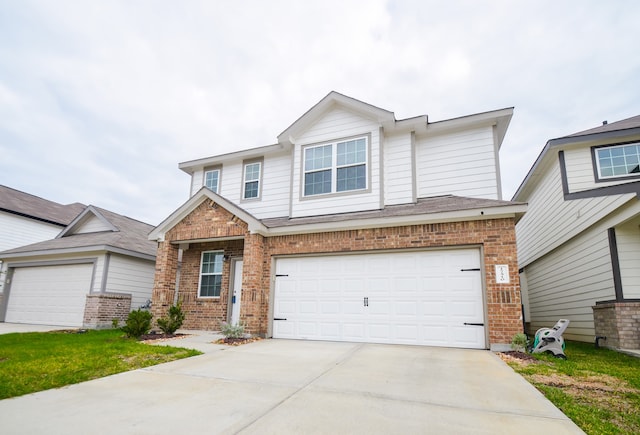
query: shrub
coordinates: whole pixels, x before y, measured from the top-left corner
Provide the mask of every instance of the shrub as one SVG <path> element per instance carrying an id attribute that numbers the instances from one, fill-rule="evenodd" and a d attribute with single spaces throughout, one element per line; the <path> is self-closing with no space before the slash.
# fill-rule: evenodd
<path id="1" fill-rule="evenodd" d="M 221 332 L 227 339 L 236 339 L 244 337 L 244 326 L 239 323 L 236 325 L 231 324 L 227 322 L 221 322 L 220 326 Z"/>
<path id="2" fill-rule="evenodd" d="M 158 326 L 162 331 L 163 333 L 171 335 L 175 333 L 182 325 L 185 319 L 185 315 L 181 308 L 181 303 L 177 303 L 179 304 L 173 305 L 169 308 L 168 315 L 158 319 L 157 322 Z"/>
<path id="3" fill-rule="evenodd" d="M 150 312 L 143 310 L 139 309 L 130 312 L 126 321 L 126 325 L 121 328 L 127 335 L 129 337 L 139 338 L 143 335 L 148 334 L 151 329 L 151 323 L 152 315 Z"/>
<path id="4" fill-rule="evenodd" d="M 514 350 L 524 352 L 526 351 L 528 344 L 528 339 L 525 333 L 518 333 L 513 336 L 511 344 L 511 348 Z"/>

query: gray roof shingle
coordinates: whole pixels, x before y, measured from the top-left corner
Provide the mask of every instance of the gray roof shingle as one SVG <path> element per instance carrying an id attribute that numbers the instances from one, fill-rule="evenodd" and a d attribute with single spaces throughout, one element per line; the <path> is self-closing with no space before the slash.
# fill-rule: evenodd
<path id="1" fill-rule="evenodd" d="M 583 131 L 572 134 L 564 137 L 570 137 L 583 136 L 593 134 L 622 130 L 636 128 L 640 127 L 640 115 L 632 117 L 618 121 L 601 125 L 597 127 Z"/>
<path id="2" fill-rule="evenodd" d="M 28 217 L 37 220 L 64 226 L 68 225 L 86 206 L 80 203 L 76 203 L 65 205 L 51 201 L 23 192 L 22 192 L 0 184 L 0 210 L 10 213 Z"/>
<path id="3" fill-rule="evenodd" d="M 523 203 L 500 200 L 473 198 L 446 195 L 442 196 L 418 199 L 418 203 L 386 206 L 384 209 L 317 216 L 294 218 L 285 217 L 264 219 L 260 221 L 267 227 L 272 228 L 321 223 L 340 222 L 361 219 L 370 219 L 440 213 L 495 207 L 501 207 L 513 205 L 523 205 Z"/>

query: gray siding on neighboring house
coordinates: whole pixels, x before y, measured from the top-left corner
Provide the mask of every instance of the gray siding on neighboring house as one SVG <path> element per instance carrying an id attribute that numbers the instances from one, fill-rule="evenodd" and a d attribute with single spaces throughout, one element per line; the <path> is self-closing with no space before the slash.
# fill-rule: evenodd
<path id="1" fill-rule="evenodd" d="M 617 245 L 623 294 L 624 299 L 640 299 L 640 219 L 635 219 L 615 227 Z"/>
<path id="2" fill-rule="evenodd" d="M 113 254 L 110 256 L 108 276 L 106 286 L 106 292 L 111 293 L 123 293 L 132 295 L 131 309 L 136 309 L 150 299 L 153 287 L 155 268 L 155 263 L 151 261 L 127 257 L 120 255 Z"/>
<path id="3" fill-rule="evenodd" d="M 551 327 L 561 318 L 567 318 L 571 322 L 564 336 L 569 339 L 592 342 L 595 334 L 592 307 L 598 301 L 611 300 L 615 298 L 615 292 L 613 286 L 613 274 L 607 232 L 599 228 L 584 233 L 559 248 L 528 265 L 525 270 L 529 303 L 528 308 L 531 318 L 525 320 L 531 323 L 530 330 L 531 334 L 541 327 Z"/>
<path id="4" fill-rule="evenodd" d="M 501 199 L 498 184 L 498 169 L 496 160 L 493 130 L 491 126 L 454 133 L 447 133 L 435 136 L 416 137 L 417 183 L 418 197 L 427 197 L 451 194 L 466 197 L 493 199 Z"/>
<path id="5" fill-rule="evenodd" d="M 618 179 L 614 181 L 598 182 L 595 181 L 592 154 L 590 148 L 581 148 L 577 149 L 567 149 L 564 151 L 566 168 L 567 180 L 569 192 L 572 193 L 610 186 L 614 186 L 632 182 L 637 182 L 637 179 Z"/>
<path id="6" fill-rule="evenodd" d="M 516 225 L 516 235 L 518 243 L 518 259 L 521 267 L 526 265 L 548 252 L 556 248 L 610 214 L 630 200 L 635 198 L 635 194 L 628 194 L 607 196 L 583 199 L 565 200 L 563 192 L 559 164 L 556 157 L 551 162 L 540 176 L 541 180 L 535 191 L 529 196 L 516 198 L 529 203 L 527 214 Z"/>

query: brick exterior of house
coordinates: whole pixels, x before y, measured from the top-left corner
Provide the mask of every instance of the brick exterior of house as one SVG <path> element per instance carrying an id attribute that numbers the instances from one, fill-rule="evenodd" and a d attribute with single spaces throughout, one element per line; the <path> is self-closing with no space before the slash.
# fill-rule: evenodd
<path id="1" fill-rule="evenodd" d="M 282 255 L 386 251 L 391 250 L 424 249 L 479 246 L 483 255 L 485 299 L 490 344 L 508 344 L 516 333 L 523 332 L 517 263 L 514 218 L 507 218 L 318 233 L 267 237 L 249 232 L 247 224 L 208 198 L 165 234 L 165 238 L 158 246 L 152 310 L 155 318 L 164 315 L 174 300 L 178 262 L 178 246 L 193 241 L 221 238 L 225 240 L 191 243 L 183 253 L 179 284 L 179 295 L 186 318 L 183 328 L 218 330 L 220 322 L 228 320 L 231 261 L 224 261 L 221 294 L 219 298 L 197 298 L 201 252 L 212 250 L 223 250 L 226 258 L 243 257 L 241 321 L 250 333 L 266 336 L 269 328 L 269 302 L 272 292 L 271 281 L 273 258 Z M 508 265 L 511 280 L 509 284 L 496 283 L 495 268 L 497 264 Z"/>
<path id="2" fill-rule="evenodd" d="M 131 308 L 131 295 L 127 294 L 112 294 L 107 293 L 103 294 L 87 294 L 84 314 L 83 327 L 94 329 L 104 329 L 112 327 L 114 318 L 118 320 L 119 325 L 123 325 L 126 321 Z"/>
<path id="3" fill-rule="evenodd" d="M 640 302 L 611 302 L 607 303 L 598 304 L 592 307 L 594 315 L 595 332 L 596 336 L 607 337 L 599 342 L 600 346 L 616 349 L 640 349 Z"/>

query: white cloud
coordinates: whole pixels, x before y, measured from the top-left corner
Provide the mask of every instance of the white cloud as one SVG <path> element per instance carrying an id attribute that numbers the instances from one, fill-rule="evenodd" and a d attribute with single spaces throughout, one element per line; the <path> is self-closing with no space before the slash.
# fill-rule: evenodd
<path id="1" fill-rule="evenodd" d="M 277 135 L 332 89 L 395 112 L 398 119 L 427 113 L 432 121 L 515 105 L 515 114 L 501 153 L 505 197 L 511 196 L 547 139 L 638 114 L 640 60 L 633 54 L 640 35 L 636 22 L 640 6 L 632 1 L 609 3 L 590 1 L 551 2 L 471 1 L 255 1 L 231 2 L 190 0 L 183 2 L 67 1 L 2 2 L 0 14 L 0 183 L 64 203 L 82 200 L 156 224 L 187 199 L 189 178 L 177 169 L 178 162 L 275 142 Z"/>

